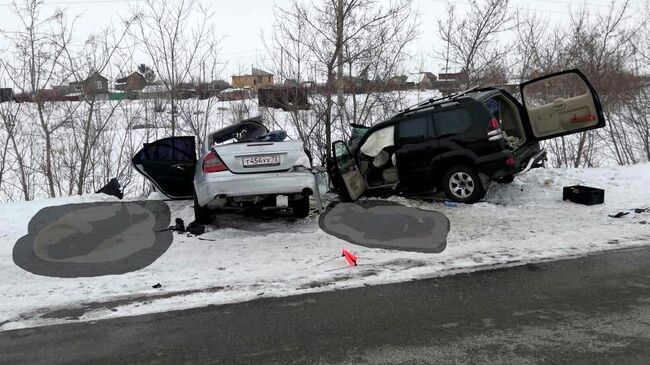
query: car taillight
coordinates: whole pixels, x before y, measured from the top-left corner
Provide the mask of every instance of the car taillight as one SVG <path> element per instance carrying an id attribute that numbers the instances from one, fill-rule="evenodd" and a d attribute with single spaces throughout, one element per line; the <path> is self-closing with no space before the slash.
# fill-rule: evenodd
<path id="1" fill-rule="evenodd" d="M 489 122 L 488 125 L 488 130 L 487 134 L 489 142 L 490 141 L 496 141 L 502 139 L 503 137 L 500 127 L 500 123 L 499 122 L 496 118 L 492 117 Z"/>
<path id="2" fill-rule="evenodd" d="M 507 166 L 509 166 L 513 167 L 515 164 L 515 160 L 513 156 L 510 156 L 506 158 L 505 162 Z"/>
<path id="3" fill-rule="evenodd" d="M 215 152 L 210 152 L 204 157 L 203 162 L 202 171 L 205 173 L 210 173 L 224 171 L 228 169 L 227 167 L 220 158 Z"/>
<path id="4" fill-rule="evenodd" d="M 493 130 L 500 129 L 500 125 L 497 119 L 493 117 L 492 117 L 489 122 L 489 126 L 488 124 L 489 130 Z"/>

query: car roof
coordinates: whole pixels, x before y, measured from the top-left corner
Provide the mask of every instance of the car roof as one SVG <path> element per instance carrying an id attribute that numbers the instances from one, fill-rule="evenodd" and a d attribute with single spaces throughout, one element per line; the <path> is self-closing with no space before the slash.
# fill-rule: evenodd
<path id="1" fill-rule="evenodd" d="M 409 107 L 395 114 L 388 119 L 369 127 L 370 128 L 368 132 L 373 132 L 395 123 L 397 121 L 406 117 L 415 116 L 423 113 L 430 112 L 436 109 L 444 108 L 450 106 L 455 106 L 464 101 L 473 100 L 483 102 L 493 96 L 502 92 L 501 89 L 494 87 L 485 87 L 483 88 L 473 88 L 465 91 L 437 98 L 432 98 Z"/>

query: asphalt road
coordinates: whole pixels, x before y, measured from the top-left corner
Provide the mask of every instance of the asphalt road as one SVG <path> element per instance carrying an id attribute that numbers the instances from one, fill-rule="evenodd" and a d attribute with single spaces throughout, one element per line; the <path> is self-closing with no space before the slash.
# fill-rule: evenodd
<path id="1" fill-rule="evenodd" d="M 0 364 L 198 364 L 203 363 L 236 364 L 352 364 L 535 363 L 583 363 L 650 364 L 650 247 L 641 249 L 613 252 L 590 257 L 397 284 L 290 297 L 258 300 L 244 303 L 79 324 L 73 324 L 4 332 L 0 333 Z"/>

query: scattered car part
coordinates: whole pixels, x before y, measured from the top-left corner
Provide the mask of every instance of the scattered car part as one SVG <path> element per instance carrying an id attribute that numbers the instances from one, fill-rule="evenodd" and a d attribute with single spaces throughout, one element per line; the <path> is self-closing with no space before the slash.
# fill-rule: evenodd
<path id="1" fill-rule="evenodd" d="M 97 191 L 96 192 L 97 194 L 101 193 L 116 197 L 119 199 L 123 199 L 123 195 L 124 196 L 122 191 L 121 186 L 118 181 L 117 178 L 113 178 L 103 187 Z"/>
<path id="2" fill-rule="evenodd" d="M 573 186 L 563 187 L 563 201 L 568 200 L 575 203 L 587 205 L 591 205 L 602 204 L 604 200 L 605 191 L 602 189 L 578 185 Z"/>
<path id="3" fill-rule="evenodd" d="M 196 236 L 201 235 L 205 232 L 205 225 L 200 224 L 195 221 L 192 222 L 187 225 L 187 231 L 191 234 Z"/>
<path id="4" fill-rule="evenodd" d="M 610 218 L 621 218 L 630 214 L 629 212 L 619 212 L 613 215 L 609 215 Z"/>

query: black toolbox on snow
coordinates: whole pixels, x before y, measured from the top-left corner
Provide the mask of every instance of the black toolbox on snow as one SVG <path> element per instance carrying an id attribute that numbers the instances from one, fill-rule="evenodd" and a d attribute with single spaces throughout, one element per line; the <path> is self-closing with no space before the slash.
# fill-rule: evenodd
<path id="1" fill-rule="evenodd" d="M 573 186 L 563 187 L 563 201 L 568 200 L 575 203 L 587 205 L 591 205 L 602 204 L 604 201 L 605 190 L 597 188 L 578 185 Z"/>

